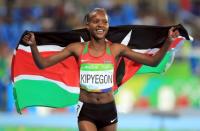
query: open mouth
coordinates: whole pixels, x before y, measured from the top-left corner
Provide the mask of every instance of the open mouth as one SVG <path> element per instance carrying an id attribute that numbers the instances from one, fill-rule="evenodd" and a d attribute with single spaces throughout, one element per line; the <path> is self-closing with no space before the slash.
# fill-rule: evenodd
<path id="1" fill-rule="evenodd" d="M 101 34 L 105 32 L 103 29 L 98 29 L 95 31 L 99 34 Z"/>

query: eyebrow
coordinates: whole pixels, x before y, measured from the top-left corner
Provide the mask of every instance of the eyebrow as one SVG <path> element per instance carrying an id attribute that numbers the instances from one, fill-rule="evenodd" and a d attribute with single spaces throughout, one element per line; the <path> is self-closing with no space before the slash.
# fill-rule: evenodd
<path id="1" fill-rule="evenodd" d="M 94 18 L 96 14 L 93 15 L 89 17 L 89 21 Z M 108 21 L 108 17 L 109 16 L 105 15 L 105 19 L 104 20 Z"/>

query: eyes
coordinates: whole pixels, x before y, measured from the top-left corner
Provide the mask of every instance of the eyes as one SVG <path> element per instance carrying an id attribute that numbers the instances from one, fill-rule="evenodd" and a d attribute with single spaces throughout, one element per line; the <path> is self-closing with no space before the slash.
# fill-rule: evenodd
<path id="1" fill-rule="evenodd" d="M 108 24 L 108 22 L 105 18 L 105 20 L 96 19 L 92 19 L 91 22 L 93 24 L 98 24 L 102 22 L 104 24 Z"/>

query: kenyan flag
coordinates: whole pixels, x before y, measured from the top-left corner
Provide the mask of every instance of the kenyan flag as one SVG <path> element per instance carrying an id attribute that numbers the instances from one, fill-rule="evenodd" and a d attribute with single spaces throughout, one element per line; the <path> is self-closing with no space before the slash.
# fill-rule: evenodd
<path id="1" fill-rule="evenodd" d="M 37 68 L 33 61 L 31 52 L 30 47 L 25 44 L 20 40 L 18 45 L 13 56 L 12 67 L 12 78 L 14 86 L 14 96 L 19 114 L 23 108 L 34 106 L 45 106 L 49 107 L 60 108 L 76 104 L 78 100 L 80 91 L 79 86 L 79 67 L 74 57 L 71 57 L 51 67 L 41 70 Z M 159 49 L 163 45 L 168 33 L 168 31 L 171 26 L 139 26 L 127 25 L 123 26 L 111 27 L 106 38 L 113 43 L 117 42 L 126 45 L 135 51 L 151 55 L 155 54 Z M 89 36 L 89 32 L 85 29 L 80 29 L 78 30 L 74 30 L 67 32 L 34 32 L 38 46 L 39 51 L 43 57 L 55 54 L 69 44 L 73 42 L 82 42 L 90 40 Z M 136 73 L 150 73 L 148 72 L 160 73 L 164 72 L 172 64 L 175 53 L 175 48 L 182 43 L 184 38 L 177 38 L 172 44 L 172 45 L 160 64 L 156 67 L 150 67 L 139 64 L 126 58 L 121 58 L 117 68 L 117 85 L 114 89 L 116 93 L 119 87 L 128 80 Z M 181 24 L 174 27 L 178 28 L 182 36 L 189 40 L 188 34 Z"/>

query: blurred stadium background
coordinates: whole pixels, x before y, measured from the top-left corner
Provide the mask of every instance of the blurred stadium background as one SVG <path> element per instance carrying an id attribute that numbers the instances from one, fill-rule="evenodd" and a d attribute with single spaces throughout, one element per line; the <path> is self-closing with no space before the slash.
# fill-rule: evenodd
<path id="1" fill-rule="evenodd" d="M 119 131 L 156 131 L 160 130 L 167 131 L 200 131 L 200 34 L 200 0 L 109 0 L 0 0 L 0 131 L 48 131 L 61 130 L 77 131 L 77 127 L 75 111 L 74 107 L 70 107 L 62 109 L 55 109 L 36 107 L 38 108 L 29 108 L 23 111 L 23 116 L 16 113 L 12 91 L 12 85 L 10 79 L 10 63 L 14 49 L 21 35 L 25 30 L 40 31 L 65 31 L 82 27 L 82 21 L 85 14 L 91 9 L 97 7 L 102 7 L 106 9 L 110 17 L 110 26 L 129 24 L 158 25 L 164 25 L 183 24 L 194 39 L 193 42 L 186 42 L 177 53 L 174 64 L 167 72 L 161 75 L 152 74 L 140 75 L 135 76 L 125 84 L 121 91 L 116 95 L 116 99 L 119 115 Z"/>

